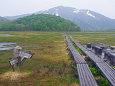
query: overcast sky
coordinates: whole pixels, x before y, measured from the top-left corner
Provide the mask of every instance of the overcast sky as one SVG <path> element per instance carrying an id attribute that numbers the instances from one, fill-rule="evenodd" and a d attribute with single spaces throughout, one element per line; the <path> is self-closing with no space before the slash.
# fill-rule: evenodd
<path id="1" fill-rule="evenodd" d="M 0 16 L 13 16 L 23 14 L 31 13 L 42 10 L 48 9 L 53 7 L 60 6 L 60 5 L 63 6 L 73 7 L 79 9 L 88 9 L 102 14 L 110 18 L 111 18 L 115 19 L 115 0 L 0 0 Z"/>

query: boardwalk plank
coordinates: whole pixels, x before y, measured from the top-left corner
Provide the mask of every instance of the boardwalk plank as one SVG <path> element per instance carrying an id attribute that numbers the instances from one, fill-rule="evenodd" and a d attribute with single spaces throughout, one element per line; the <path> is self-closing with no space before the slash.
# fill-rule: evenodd
<path id="1" fill-rule="evenodd" d="M 115 72 L 114 68 L 113 68 L 107 64 L 107 63 L 103 61 L 104 60 L 100 58 L 96 55 L 90 51 L 85 48 L 79 43 L 70 36 L 70 38 L 76 45 L 78 47 L 92 60 L 97 66 L 101 71 L 105 77 L 106 79 L 107 77 L 107 79 L 110 83 L 112 86 L 115 86 Z"/>
<path id="2" fill-rule="evenodd" d="M 67 35 L 66 34 L 66 38 L 68 46 L 68 47 L 73 56 L 75 61 L 76 61 L 77 69 L 79 77 L 80 82 L 80 86 L 97 86 L 97 84 L 88 66 L 86 63 L 86 62 L 83 58 L 75 48 L 70 41 Z"/>
<path id="3" fill-rule="evenodd" d="M 80 84 L 80 86 L 97 86 L 97 84 L 94 77 L 93 76 L 87 64 L 77 64 L 77 68 L 79 76 Z"/>

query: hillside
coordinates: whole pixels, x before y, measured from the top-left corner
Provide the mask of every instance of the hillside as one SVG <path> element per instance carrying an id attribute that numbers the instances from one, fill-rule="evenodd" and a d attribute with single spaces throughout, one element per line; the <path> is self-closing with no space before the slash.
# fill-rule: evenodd
<path id="1" fill-rule="evenodd" d="M 72 31 L 80 31 L 80 27 L 77 26 L 77 25 L 70 21 L 65 19 L 58 16 L 50 15 L 46 14 L 42 14 L 34 15 L 35 14 L 21 18 L 11 21 L 3 22 L 0 26 L 0 30 L 3 31 L 26 31 L 24 30 L 31 31 L 69 31 L 67 30 Z"/>
<path id="2" fill-rule="evenodd" d="M 55 7 L 48 10 L 42 11 L 42 10 L 32 14 L 49 14 L 59 16 L 62 18 L 69 20 L 73 22 L 79 26 L 80 26 L 83 31 L 100 31 L 108 29 L 107 30 L 115 29 L 115 19 L 112 19 L 105 16 L 96 12 L 90 10 L 84 9 L 78 9 L 70 7 L 58 6 L 59 7 Z M 23 14 L 25 15 L 10 16 L 8 16 L 4 17 L 10 20 L 12 20 L 20 18 L 31 15 L 29 14 Z"/>
<path id="3" fill-rule="evenodd" d="M 106 16 L 100 14 L 96 12 L 85 9 L 78 9 L 69 7 L 60 6 L 53 8 L 52 8 L 48 10 L 44 11 L 39 11 L 34 14 L 50 14 L 62 17 L 63 18 L 67 19 L 75 23 L 81 27 L 83 31 L 84 30 L 86 31 L 89 30 L 93 30 L 93 31 L 105 29 L 115 29 L 115 19 L 111 19 L 107 17 L 104 17 Z"/>
<path id="4" fill-rule="evenodd" d="M 0 17 L 0 23 L 2 21 L 6 21 L 7 19 L 3 17 Z"/>
<path id="5" fill-rule="evenodd" d="M 109 29 L 107 30 L 111 29 L 115 29 L 115 19 L 111 19 L 103 15 L 93 11 L 85 9 L 78 9 L 70 7 L 58 6 L 59 7 L 55 7 L 48 10 L 42 11 L 42 10 L 35 13 L 33 14 L 49 14 L 59 16 L 65 19 L 69 20 L 73 22 L 79 26 L 80 26 L 82 30 L 87 31 L 95 31 L 104 30 Z M 23 14 L 25 15 L 11 16 L 4 17 L 11 20 L 23 17 L 31 14 Z"/>

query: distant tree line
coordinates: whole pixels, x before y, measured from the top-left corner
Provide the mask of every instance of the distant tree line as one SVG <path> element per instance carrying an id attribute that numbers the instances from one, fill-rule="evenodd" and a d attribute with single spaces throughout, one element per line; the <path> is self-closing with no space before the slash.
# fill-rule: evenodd
<path id="1" fill-rule="evenodd" d="M 50 15 L 46 14 L 42 14 L 34 15 L 35 14 L 21 18 L 11 21 L 7 21 L 0 23 L 0 31 L 79 31 L 81 30 L 79 26 L 78 26 L 74 23 L 70 21 L 65 19 L 58 16 Z"/>

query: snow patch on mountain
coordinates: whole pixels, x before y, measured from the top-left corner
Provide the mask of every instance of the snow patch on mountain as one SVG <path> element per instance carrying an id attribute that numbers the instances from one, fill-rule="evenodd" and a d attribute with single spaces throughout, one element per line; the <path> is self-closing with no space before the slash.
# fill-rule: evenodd
<path id="1" fill-rule="evenodd" d="M 58 9 L 55 9 L 55 15 L 58 16 L 59 16 Z"/>
<path id="2" fill-rule="evenodd" d="M 87 10 L 86 14 L 94 18 L 96 17 L 88 11 Z"/>
<path id="3" fill-rule="evenodd" d="M 58 12 L 57 11 L 55 15 L 58 16 L 59 16 Z"/>
<path id="4" fill-rule="evenodd" d="M 81 11 L 77 9 L 75 9 L 74 8 L 73 13 L 79 13 Z"/>

